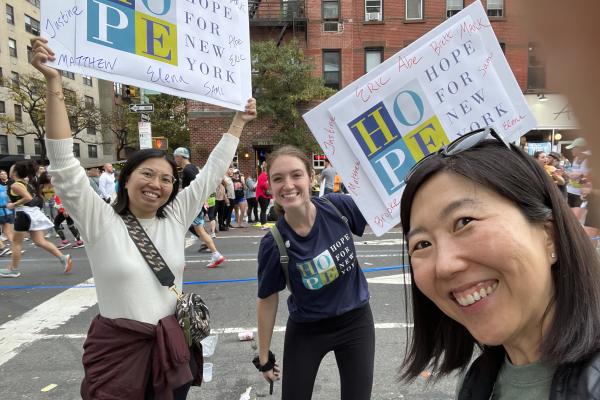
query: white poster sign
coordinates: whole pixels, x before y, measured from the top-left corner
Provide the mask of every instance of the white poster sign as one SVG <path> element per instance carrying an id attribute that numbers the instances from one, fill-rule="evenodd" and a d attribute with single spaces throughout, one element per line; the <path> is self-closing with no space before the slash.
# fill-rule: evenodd
<path id="1" fill-rule="evenodd" d="M 56 54 L 56 59 L 51 65 L 56 68 L 108 80 L 136 86 L 243 111 L 247 99 L 251 97 L 251 73 L 249 28 L 247 0 L 41 0 L 42 35 L 49 40 L 49 44 Z"/>
<path id="2" fill-rule="evenodd" d="M 151 122 L 138 122 L 139 141 L 140 149 L 147 149 L 152 148 L 152 143 Z"/>
<path id="3" fill-rule="evenodd" d="M 324 151 L 342 178 L 346 187 L 375 233 L 380 236 L 400 222 L 399 206 L 404 186 L 404 177 L 418 161 L 465 133 L 490 125 L 509 141 L 514 141 L 529 130 L 535 128 L 536 124 L 517 82 L 506 60 L 483 7 L 480 2 L 476 2 L 443 23 L 303 116 Z"/>

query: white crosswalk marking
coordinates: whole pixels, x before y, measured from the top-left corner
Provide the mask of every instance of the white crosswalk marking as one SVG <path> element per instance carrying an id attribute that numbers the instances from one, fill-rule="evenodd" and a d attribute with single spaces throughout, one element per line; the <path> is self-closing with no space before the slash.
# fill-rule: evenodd
<path id="1" fill-rule="evenodd" d="M 97 303 L 96 290 L 77 286 L 94 284 L 94 280 L 91 278 L 78 285 L 59 294 L 25 313 L 19 317 L 0 325 L 0 365 L 4 364 L 18 354 L 17 350 L 20 346 L 32 343 L 33 341 L 46 337 L 38 333 L 44 330 L 56 329 L 74 317 Z"/>
<path id="2" fill-rule="evenodd" d="M 411 284 L 411 277 L 409 273 L 403 274 L 390 275 L 372 278 L 367 279 L 368 284 L 388 284 L 403 285 L 407 285 Z"/>

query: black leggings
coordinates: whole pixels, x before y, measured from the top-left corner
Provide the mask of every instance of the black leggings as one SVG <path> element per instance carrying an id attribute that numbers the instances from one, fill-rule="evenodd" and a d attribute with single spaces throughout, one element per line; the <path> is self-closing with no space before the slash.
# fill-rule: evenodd
<path id="1" fill-rule="evenodd" d="M 225 227 L 226 219 L 226 210 L 227 208 L 225 200 L 216 200 L 216 211 L 218 220 L 219 228 L 220 229 L 224 227 Z"/>
<path id="2" fill-rule="evenodd" d="M 266 224 L 267 220 L 267 209 L 270 202 L 270 199 L 263 197 L 259 197 L 258 200 L 260 207 L 260 222 L 262 225 Z"/>
<path id="3" fill-rule="evenodd" d="M 78 242 L 80 239 L 80 235 L 77 229 L 74 224 L 74 222 L 70 216 L 66 217 L 65 218 L 64 213 L 58 213 L 54 219 L 54 228 L 56 232 L 63 241 L 66 240 L 66 237 L 63 230 L 62 224 L 66 219 L 68 228 Z"/>
<path id="4" fill-rule="evenodd" d="M 288 319 L 285 336 L 283 362 L 282 400 L 311 400 L 316 375 L 323 357 L 330 351 L 334 352 L 339 371 L 341 383 L 341 400 L 369 400 L 371 396 L 373 377 L 375 346 L 375 336 L 373 316 L 369 304 L 336 317 L 309 323 L 298 323 Z"/>
<path id="5" fill-rule="evenodd" d="M 257 199 L 255 198 L 247 198 L 248 207 L 247 212 L 248 221 L 252 221 L 252 213 L 254 216 L 254 221 L 256 222 L 259 220 L 258 215 L 258 206 Z"/>

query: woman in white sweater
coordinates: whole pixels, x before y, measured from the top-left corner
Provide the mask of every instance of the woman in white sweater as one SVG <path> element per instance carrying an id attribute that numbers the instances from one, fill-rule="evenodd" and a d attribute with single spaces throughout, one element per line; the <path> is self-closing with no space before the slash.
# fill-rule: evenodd
<path id="1" fill-rule="evenodd" d="M 181 354 L 169 354 L 171 366 L 164 366 L 157 362 L 157 354 L 166 347 L 168 353 L 178 343 L 161 346 L 159 339 L 179 340 L 181 332 L 176 332 L 176 339 L 169 338 L 169 328 L 174 319 L 176 296 L 167 287 L 162 286 L 130 237 L 121 216 L 129 211 L 137 218 L 175 276 L 175 284 L 180 289 L 183 281 L 185 233 L 210 193 L 214 192 L 232 159 L 244 125 L 256 117 L 256 106 L 253 98 L 248 101 L 245 112 L 237 112 L 228 131 L 213 151 L 205 166 L 190 186 L 178 193 L 178 183 L 175 163 L 163 152 L 151 149 L 138 151 L 125 165 L 119 179 L 119 189 L 114 207 L 104 202 L 90 186 L 85 171 L 73 154 L 73 145 L 59 71 L 45 65 L 46 61 L 56 59 L 45 38 L 32 39 L 32 65 L 44 75 L 47 85 L 46 124 L 46 142 L 55 189 L 78 228 L 84 241 L 95 281 L 100 315 L 93 320 L 85 345 L 83 359 L 85 374 L 81 395 L 84 399 L 101 397 L 113 393 L 119 398 L 138 399 L 148 398 L 185 399 L 192 379 L 198 377 L 197 367 L 187 348 L 187 365 L 181 365 Z M 148 368 L 140 368 L 140 359 L 146 364 Z M 140 344 L 140 333 L 146 339 Z M 139 336 L 131 338 L 132 330 Z"/>

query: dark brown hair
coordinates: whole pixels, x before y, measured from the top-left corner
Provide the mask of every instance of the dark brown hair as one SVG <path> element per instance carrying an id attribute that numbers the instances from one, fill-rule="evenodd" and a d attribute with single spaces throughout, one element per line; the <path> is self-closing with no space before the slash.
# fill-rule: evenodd
<path id="1" fill-rule="evenodd" d="M 600 259 L 587 236 L 555 185 L 538 163 L 519 148 L 511 144 L 511 150 L 496 140 L 487 140 L 472 148 L 449 157 L 439 155 L 431 156 L 421 164 L 408 181 L 401 200 L 401 216 L 402 226 L 405 236 L 410 230 L 410 217 L 414 198 L 420 187 L 433 176 L 444 171 L 455 173 L 496 192 L 510 201 L 520 210 L 530 223 L 543 223 L 551 221 L 554 229 L 557 261 L 552 268 L 552 278 L 555 291 L 547 310 L 553 307 L 553 316 L 540 348 L 542 359 L 552 365 L 571 363 L 585 359 L 600 349 Z M 477 345 L 484 351 L 492 351 L 492 347 L 480 346 L 466 328 L 446 315 L 412 283 L 410 288 L 414 329 L 400 377 L 406 380 L 413 379 L 428 367 L 440 376 L 468 366 Z"/>

